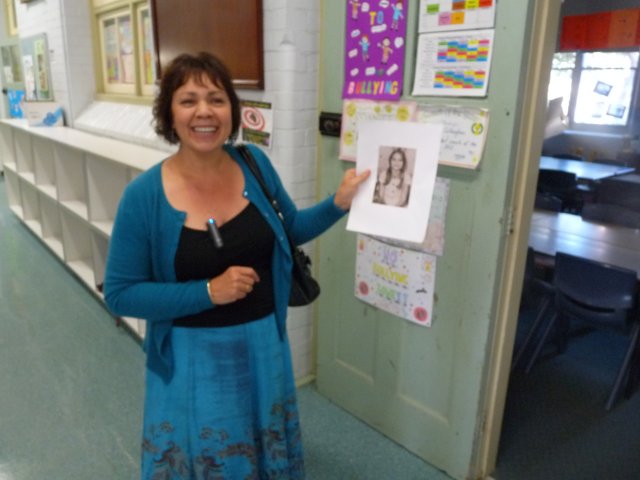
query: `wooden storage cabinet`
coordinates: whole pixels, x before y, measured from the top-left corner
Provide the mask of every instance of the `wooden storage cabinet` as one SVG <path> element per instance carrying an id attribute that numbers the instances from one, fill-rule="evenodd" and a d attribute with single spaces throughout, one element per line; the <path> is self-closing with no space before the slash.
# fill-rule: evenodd
<path id="1" fill-rule="evenodd" d="M 6 129 L 0 129 L 0 157 L 1 155 L 0 166 L 9 165 L 10 168 L 15 171 L 15 162 L 13 142 L 13 137 L 10 130 Z"/>
<path id="2" fill-rule="evenodd" d="M 17 173 L 29 183 L 34 184 L 35 182 L 34 169 L 31 143 L 31 139 L 28 133 L 16 130 L 14 139 L 16 166 Z"/>
<path id="3" fill-rule="evenodd" d="M 140 173 L 168 156 L 166 152 L 93 135 L 65 127 L 29 127 L 24 120 L 0 120 L 0 143 L 9 206 L 16 215 L 68 268 L 83 284 L 101 300 L 108 246 L 119 201 L 126 185 Z M 140 337 L 144 336 L 146 322 L 133 318 L 123 318 L 124 323 Z"/>
<path id="4" fill-rule="evenodd" d="M 50 197 L 56 199 L 55 173 L 54 170 L 53 155 L 50 143 L 38 138 L 33 138 L 32 145 L 34 176 L 35 183 L 38 189 Z"/>
<path id="5" fill-rule="evenodd" d="M 42 232 L 41 227 L 41 217 L 38 192 L 33 184 L 26 183 L 21 186 L 22 200 L 22 207 L 23 213 L 22 220 L 37 236 L 41 237 Z"/>
<path id="6" fill-rule="evenodd" d="M 62 230 L 60 208 L 56 201 L 48 196 L 41 196 L 40 203 L 40 207 L 42 218 L 41 226 L 42 228 L 41 239 L 60 259 L 64 259 L 64 254 L 62 238 Z"/>
<path id="7" fill-rule="evenodd" d="M 55 145 L 54 150 L 55 166 L 55 170 L 58 193 L 58 199 L 62 206 L 77 215 L 85 221 L 88 221 L 87 194 L 87 189 L 85 183 L 85 164 L 83 152 L 76 149 L 67 147 L 63 145 Z"/>
<path id="8" fill-rule="evenodd" d="M 6 185 L 6 189 L 8 197 L 8 203 L 11 210 L 21 219 L 23 218 L 22 203 L 21 198 L 20 181 L 15 171 L 9 168 L 9 164 L 4 164 L 4 172 Z M 15 163 L 12 167 L 15 168 Z"/>
<path id="9" fill-rule="evenodd" d="M 90 231 L 88 223 L 71 212 L 62 210 L 61 220 L 64 258 L 65 262 L 69 268 L 89 286 L 95 290 L 95 278 L 93 272 L 92 252 L 90 240 Z"/>
<path id="10" fill-rule="evenodd" d="M 111 234 L 119 200 L 129 180 L 130 176 L 128 169 L 119 166 L 93 155 L 88 155 L 86 163 L 88 202 L 89 211 L 88 218 L 92 225 L 107 236 Z M 105 178 L 109 178 L 109 182 L 104 182 Z"/>

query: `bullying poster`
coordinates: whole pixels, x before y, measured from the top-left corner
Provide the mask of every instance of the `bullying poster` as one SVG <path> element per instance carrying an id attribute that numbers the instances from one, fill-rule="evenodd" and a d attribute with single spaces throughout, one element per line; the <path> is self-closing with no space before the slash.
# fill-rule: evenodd
<path id="1" fill-rule="evenodd" d="M 347 5 L 345 52 L 345 73 L 343 98 L 358 98 L 374 100 L 398 100 L 402 92 L 404 61 L 407 0 L 381 0 L 376 2 L 363 0 L 348 0 Z"/>
<path id="2" fill-rule="evenodd" d="M 436 257 L 426 253 L 411 250 L 387 244 L 365 235 L 358 235 L 355 283 L 355 297 L 387 312 L 422 326 L 431 326 L 436 269 Z"/>

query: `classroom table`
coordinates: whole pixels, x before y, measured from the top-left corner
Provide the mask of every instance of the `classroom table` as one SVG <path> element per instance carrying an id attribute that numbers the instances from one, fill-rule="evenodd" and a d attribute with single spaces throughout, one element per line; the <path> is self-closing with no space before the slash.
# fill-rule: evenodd
<path id="1" fill-rule="evenodd" d="M 572 214 L 535 210 L 530 225 L 529 244 L 536 252 L 553 258 L 558 251 L 634 270 L 640 280 L 640 231 L 620 226 L 597 223 L 583 220 L 580 216 Z"/>
<path id="2" fill-rule="evenodd" d="M 631 173 L 635 171 L 634 167 L 629 167 L 577 160 L 563 159 L 547 156 L 541 156 L 539 167 L 540 169 L 557 170 L 566 172 L 575 173 L 578 179 L 592 182 L 615 176 Z"/>

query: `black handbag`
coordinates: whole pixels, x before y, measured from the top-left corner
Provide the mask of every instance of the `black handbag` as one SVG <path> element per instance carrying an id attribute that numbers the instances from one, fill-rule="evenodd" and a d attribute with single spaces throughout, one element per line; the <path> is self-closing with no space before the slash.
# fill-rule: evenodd
<path id="1" fill-rule="evenodd" d="M 276 201 L 268 190 L 261 172 L 249 150 L 245 145 L 238 145 L 238 149 L 250 170 L 257 180 L 261 187 L 265 195 L 283 224 L 291 250 L 292 256 L 292 275 L 290 296 L 288 306 L 303 306 L 308 305 L 314 301 L 320 294 L 320 287 L 318 283 L 311 275 L 311 261 L 307 254 L 293 243 L 284 223 L 284 218 Z"/>

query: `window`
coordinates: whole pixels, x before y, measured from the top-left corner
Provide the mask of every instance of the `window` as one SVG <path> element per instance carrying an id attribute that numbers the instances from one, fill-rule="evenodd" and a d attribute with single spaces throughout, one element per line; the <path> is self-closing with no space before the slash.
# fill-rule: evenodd
<path id="1" fill-rule="evenodd" d="M 153 37 L 153 32 L 148 1 L 124 0 L 111 1 L 107 0 L 94 0 L 94 10 L 99 40 L 101 92 L 108 94 L 118 94 L 131 96 L 152 96 L 155 82 L 155 61 Z"/>
<path id="2" fill-rule="evenodd" d="M 563 97 L 563 109 L 568 115 L 570 122 L 570 128 L 577 130 L 596 130 L 614 133 L 627 133 L 632 119 L 632 113 L 635 109 L 635 92 L 638 81 L 638 51 L 596 51 L 592 52 L 562 52 L 554 54 L 548 93 L 548 99 Z"/>
<path id="3" fill-rule="evenodd" d="M 148 5 L 138 6 L 138 28 L 140 41 L 139 44 L 139 53 L 138 58 L 141 75 L 141 85 L 143 95 L 152 95 L 154 91 L 154 87 L 156 76 L 154 49 L 153 30 L 150 11 Z"/>

